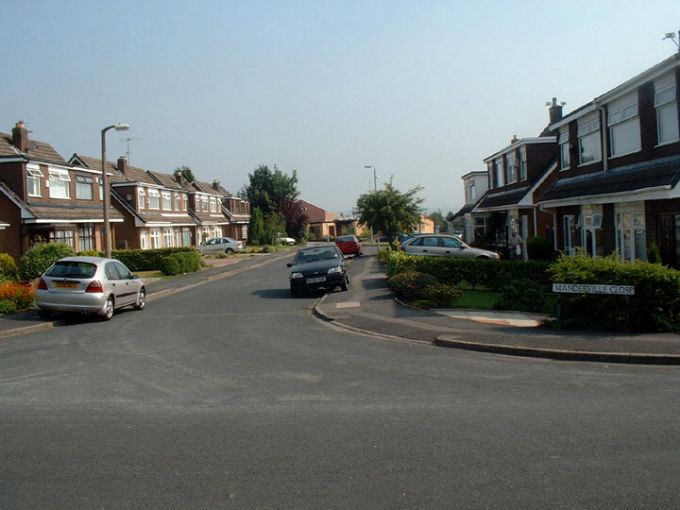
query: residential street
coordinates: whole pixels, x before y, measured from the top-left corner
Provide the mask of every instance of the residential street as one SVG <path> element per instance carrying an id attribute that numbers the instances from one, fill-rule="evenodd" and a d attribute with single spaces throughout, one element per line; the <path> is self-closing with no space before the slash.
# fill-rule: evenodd
<path id="1" fill-rule="evenodd" d="M 680 374 L 677 367 L 583 363 L 509 357 L 375 338 L 338 329 L 315 319 L 310 310 L 318 296 L 292 299 L 288 287 L 286 257 L 148 303 L 144 312 L 122 311 L 109 322 L 77 321 L 42 332 L 0 340 L 0 509 L 142 508 L 147 509 L 234 508 L 677 508 L 680 504 L 677 475 L 680 471 Z M 369 258 L 348 259 L 353 285 L 361 285 L 362 268 Z"/>

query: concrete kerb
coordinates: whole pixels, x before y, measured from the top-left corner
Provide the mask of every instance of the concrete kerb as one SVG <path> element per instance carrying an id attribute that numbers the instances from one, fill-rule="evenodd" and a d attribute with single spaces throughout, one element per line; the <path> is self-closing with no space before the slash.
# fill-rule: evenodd
<path id="1" fill-rule="evenodd" d="M 182 291 L 189 290 L 209 282 L 215 281 L 247 271 L 267 264 L 290 255 L 289 251 L 272 257 L 268 257 L 261 262 L 227 271 L 206 277 L 197 282 L 195 282 L 175 288 L 163 289 L 155 292 L 151 291 L 148 294 L 148 298 L 161 299 Z M 64 325 L 68 322 L 64 320 L 57 320 L 57 321 L 35 324 L 8 329 L 0 332 L 0 339 L 12 337 L 47 330 Z"/>

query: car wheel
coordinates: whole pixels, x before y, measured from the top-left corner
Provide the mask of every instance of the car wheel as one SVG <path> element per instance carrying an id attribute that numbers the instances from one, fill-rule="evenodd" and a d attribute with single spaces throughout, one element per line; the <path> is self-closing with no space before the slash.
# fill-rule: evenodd
<path id="1" fill-rule="evenodd" d="M 48 319 L 51 317 L 52 313 L 50 310 L 45 310 L 41 309 L 39 310 L 38 311 L 38 316 L 42 319 Z"/>
<path id="2" fill-rule="evenodd" d="M 341 285 L 341 289 L 342 291 L 346 291 L 348 290 L 349 278 L 347 274 L 343 280 L 343 282 Z"/>
<path id="3" fill-rule="evenodd" d="M 234 254 L 234 250 L 230 248 L 227 248 L 225 251 L 226 254 L 228 255 L 232 255 Z"/>
<path id="4" fill-rule="evenodd" d="M 146 302 L 145 299 L 145 289 L 142 287 L 139 292 L 137 303 L 137 304 L 132 307 L 136 310 L 143 310 L 145 307 Z"/>
<path id="5" fill-rule="evenodd" d="M 113 296 L 109 296 L 104 306 L 102 314 L 102 319 L 107 321 L 112 319 L 114 312 L 114 300 Z"/>

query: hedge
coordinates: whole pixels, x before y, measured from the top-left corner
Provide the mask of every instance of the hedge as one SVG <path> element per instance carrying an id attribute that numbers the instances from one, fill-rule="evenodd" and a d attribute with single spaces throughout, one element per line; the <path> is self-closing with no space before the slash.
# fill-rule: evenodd
<path id="1" fill-rule="evenodd" d="M 202 261 L 200 253 L 193 251 L 179 252 L 165 256 L 161 260 L 160 271 L 167 275 L 175 275 L 185 273 L 198 271 L 201 267 Z"/>
<path id="2" fill-rule="evenodd" d="M 196 253 L 200 260 L 200 254 L 194 248 L 188 247 L 179 247 L 175 248 L 165 248 L 146 250 L 114 250 L 111 257 L 119 260 L 129 268 L 133 272 L 159 270 L 162 266 L 162 259 L 170 255 L 181 253 Z"/>
<path id="3" fill-rule="evenodd" d="M 19 278 L 25 281 L 29 281 L 37 278 L 56 261 L 65 257 L 74 255 L 73 249 L 69 246 L 63 243 L 43 243 L 35 245 L 27 252 L 22 256 L 19 262 Z"/>
<path id="4" fill-rule="evenodd" d="M 574 257 L 561 256 L 549 271 L 554 282 L 559 283 L 635 285 L 635 294 L 631 296 L 590 294 L 561 294 L 559 299 L 560 309 L 559 322 L 561 326 L 605 330 L 650 331 L 680 331 L 680 271 L 643 261 L 622 262 L 613 256 L 595 259 L 580 252 Z"/>
<path id="5" fill-rule="evenodd" d="M 512 261 L 465 258 L 414 256 L 401 252 L 396 251 L 387 253 L 386 260 L 386 273 L 388 277 L 406 271 L 415 271 L 433 275 L 442 283 L 457 285 L 464 281 L 474 288 L 481 285 L 498 292 L 515 280 L 529 280 L 547 288 L 551 283 L 548 271 L 549 262 L 543 261 Z"/>

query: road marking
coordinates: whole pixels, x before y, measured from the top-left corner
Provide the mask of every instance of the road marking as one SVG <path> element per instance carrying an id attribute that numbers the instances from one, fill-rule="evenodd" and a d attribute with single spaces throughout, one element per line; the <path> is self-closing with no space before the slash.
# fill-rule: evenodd
<path id="1" fill-rule="evenodd" d="M 338 303 L 336 304 L 336 308 L 347 308 L 360 307 L 360 302 L 358 301 L 350 301 L 352 302 L 348 302 Z"/>

